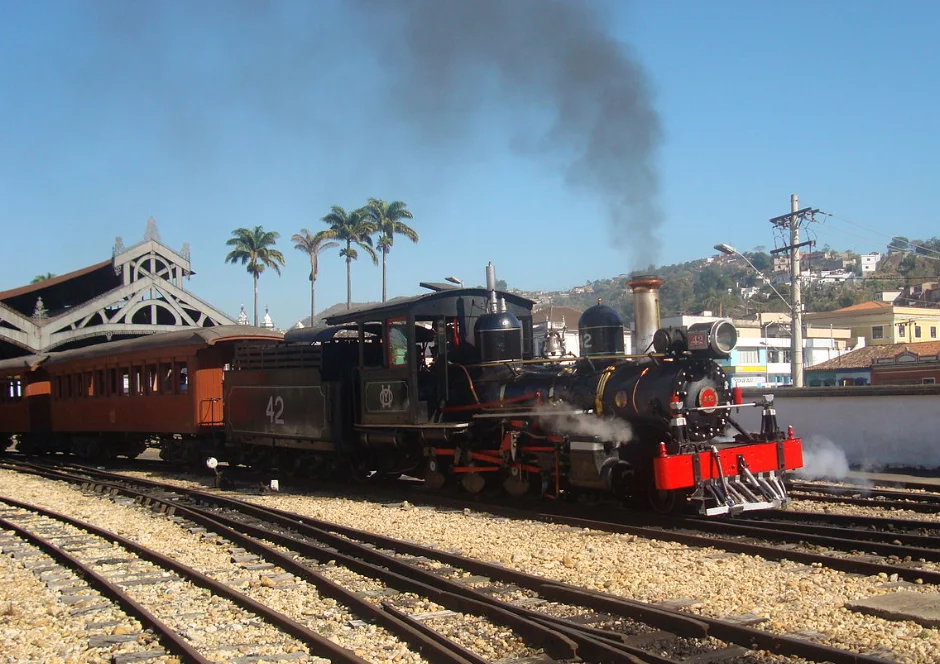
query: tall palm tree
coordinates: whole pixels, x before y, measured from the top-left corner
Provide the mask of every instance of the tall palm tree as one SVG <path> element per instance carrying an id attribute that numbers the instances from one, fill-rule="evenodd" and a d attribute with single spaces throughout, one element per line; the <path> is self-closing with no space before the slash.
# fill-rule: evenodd
<path id="1" fill-rule="evenodd" d="M 345 258 L 347 267 L 347 310 L 351 305 L 351 261 L 358 259 L 358 252 L 352 247 L 355 245 L 367 253 L 372 258 L 374 265 L 378 264 L 377 256 L 373 246 L 372 234 L 376 232 L 376 228 L 369 218 L 364 208 L 347 212 L 340 206 L 331 206 L 331 212 L 321 219 L 331 227 L 319 234 L 326 238 L 345 242 L 345 248 L 338 253 Z"/>
<path id="2" fill-rule="evenodd" d="M 258 326 L 258 279 L 266 267 L 270 267 L 280 275 L 280 266 L 285 265 L 285 259 L 281 252 L 273 248 L 280 233 L 266 231 L 259 225 L 253 229 L 239 228 L 232 232 L 233 237 L 227 241 L 225 245 L 234 247 L 225 258 L 226 263 L 240 263 L 246 266 L 248 273 L 252 275 L 254 283 L 254 325 Z"/>
<path id="3" fill-rule="evenodd" d="M 393 244 L 395 235 L 403 235 L 415 243 L 419 240 L 417 232 L 400 220 L 404 219 L 413 219 L 412 213 L 406 209 L 406 204 L 400 201 L 394 201 L 390 203 L 380 199 L 370 198 L 365 208 L 370 219 L 375 226 L 379 235 L 377 246 L 382 254 L 382 301 L 385 302 L 387 298 L 387 256 Z"/>
<path id="4" fill-rule="evenodd" d="M 30 284 L 34 284 L 54 278 L 56 275 L 53 273 L 47 273 L 45 274 L 41 274 L 36 276 L 31 280 Z"/>
<path id="5" fill-rule="evenodd" d="M 326 242 L 325 231 L 313 234 L 307 228 L 302 228 L 300 232 L 292 235 L 291 240 L 294 244 L 295 248 L 308 254 L 310 259 L 311 269 L 310 275 L 311 289 L 311 295 L 310 324 L 313 324 L 315 309 L 315 283 L 318 276 L 318 253 L 329 248 L 338 247 L 340 243 L 332 241 Z"/>

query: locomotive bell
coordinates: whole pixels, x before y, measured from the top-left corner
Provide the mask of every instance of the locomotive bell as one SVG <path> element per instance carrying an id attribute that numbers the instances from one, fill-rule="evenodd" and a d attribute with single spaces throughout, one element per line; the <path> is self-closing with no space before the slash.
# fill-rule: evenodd
<path id="1" fill-rule="evenodd" d="M 517 317 L 509 311 L 495 312 L 480 315 L 474 327 L 474 334 L 476 345 L 479 350 L 482 362 L 514 360 L 522 360 L 522 326 Z"/>
<path id="2" fill-rule="evenodd" d="M 580 354 L 583 357 L 602 355 L 624 354 L 624 329 L 621 317 L 616 311 L 598 300 L 598 304 L 587 309 L 581 316 L 578 323 Z"/>

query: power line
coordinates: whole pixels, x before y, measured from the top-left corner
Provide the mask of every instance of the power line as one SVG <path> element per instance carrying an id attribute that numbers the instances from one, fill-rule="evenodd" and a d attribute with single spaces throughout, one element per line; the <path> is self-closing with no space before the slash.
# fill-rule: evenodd
<path id="1" fill-rule="evenodd" d="M 892 240 L 897 236 L 892 236 L 837 215 L 825 212 L 818 212 L 821 214 L 873 233 L 882 237 L 886 237 Z M 912 247 L 923 255 L 925 253 L 934 254 L 936 258 L 940 258 L 940 251 L 910 242 L 906 245 Z M 903 249 L 898 249 L 902 251 Z"/>

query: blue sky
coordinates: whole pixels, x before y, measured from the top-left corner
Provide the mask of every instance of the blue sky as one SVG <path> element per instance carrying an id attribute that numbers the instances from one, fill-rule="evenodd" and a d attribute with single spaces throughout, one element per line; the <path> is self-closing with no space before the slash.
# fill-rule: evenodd
<path id="1" fill-rule="evenodd" d="M 937 124 L 940 5 L 934 2 L 616 2 L 515 0 L 509 17 L 490 0 L 462 4 L 474 13 L 438 16 L 419 0 L 319 0 L 315 2 L 0 2 L 0 216 L 5 236 L 0 290 L 20 286 L 42 272 L 64 273 L 108 258 L 116 235 L 128 245 L 142 239 L 148 217 L 155 217 L 163 242 L 176 249 L 189 242 L 195 272 L 188 289 L 234 317 L 242 303 L 251 310 L 251 280 L 243 267 L 223 264 L 232 228 L 260 225 L 281 233 L 280 247 L 288 261 L 281 277 L 267 271 L 260 280 L 260 301 L 283 327 L 307 315 L 309 307 L 308 261 L 288 240 L 302 227 L 320 231 L 331 204 L 354 209 L 371 197 L 404 200 L 413 212 L 418 245 L 399 238 L 389 257 L 389 296 L 415 294 L 418 282 L 452 275 L 481 284 L 487 260 L 512 287 L 555 290 L 655 265 L 676 263 L 712 254 L 717 241 L 745 250 L 776 243 L 768 218 L 788 212 L 790 193 L 832 215 L 809 229 L 819 244 L 862 252 L 882 250 L 893 234 L 922 239 L 940 235 L 935 190 L 940 156 Z M 345 263 L 333 252 L 322 253 L 317 308 L 345 300 Z M 637 83 L 639 103 L 626 102 L 622 116 L 607 107 L 590 134 L 566 119 L 596 113 L 591 97 L 619 90 L 618 75 L 627 90 Z M 586 44 L 611 45 L 599 57 L 618 66 L 615 73 L 571 77 L 571 56 Z M 353 300 L 375 300 L 381 297 L 381 270 L 363 257 L 353 267 Z M 588 144 L 609 160 L 583 168 Z M 551 87 L 561 80 L 576 93 L 567 98 Z M 620 158 L 621 144 L 636 152 Z M 612 215 L 625 221 L 613 232 Z"/>

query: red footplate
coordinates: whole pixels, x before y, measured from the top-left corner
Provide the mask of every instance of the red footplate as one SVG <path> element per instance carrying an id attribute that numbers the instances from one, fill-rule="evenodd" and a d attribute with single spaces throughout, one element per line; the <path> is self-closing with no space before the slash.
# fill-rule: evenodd
<path id="1" fill-rule="evenodd" d="M 722 474 L 726 477 L 737 476 L 740 472 L 738 460 L 742 456 L 750 473 L 797 469 L 803 466 L 801 439 L 795 438 L 776 443 L 750 444 L 724 448 L 717 451 L 721 466 L 720 474 L 714 454 L 710 452 L 702 452 L 654 458 L 654 473 L 657 490 L 669 490 L 696 487 L 697 480 L 703 480 L 720 478 Z M 697 455 L 699 462 L 699 477 L 696 478 L 694 459 Z M 778 445 L 782 446 L 783 469 L 778 457 Z"/>

